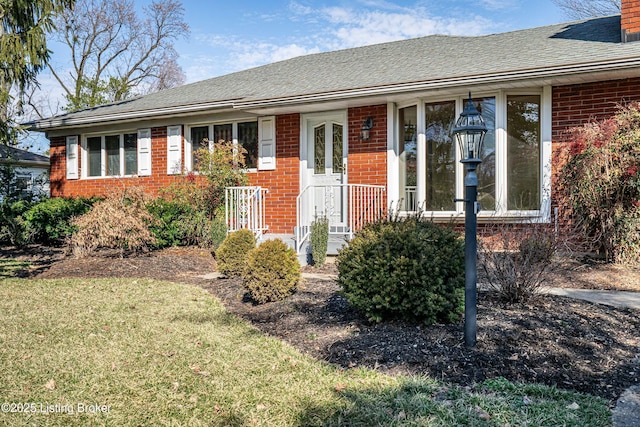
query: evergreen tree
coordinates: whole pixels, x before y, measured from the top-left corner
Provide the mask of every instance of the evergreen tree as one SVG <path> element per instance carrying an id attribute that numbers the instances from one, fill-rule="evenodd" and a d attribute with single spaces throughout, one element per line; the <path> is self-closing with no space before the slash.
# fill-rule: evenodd
<path id="1" fill-rule="evenodd" d="M 51 52 L 47 49 L 46 34 L 54 28 L 54 16 L 65 9 L 73 6 L 74 0 L 0 0 L 0 143 L 14 143 L 17 135 L 17 129 L 16 125 L 8 113 L 10 104 L 14 98 L 11 90 L 17 91 L 18 110 L 20 110 L 21 99 L 28 86 L 37 85 L 36 76 L 46 66 Z"/>

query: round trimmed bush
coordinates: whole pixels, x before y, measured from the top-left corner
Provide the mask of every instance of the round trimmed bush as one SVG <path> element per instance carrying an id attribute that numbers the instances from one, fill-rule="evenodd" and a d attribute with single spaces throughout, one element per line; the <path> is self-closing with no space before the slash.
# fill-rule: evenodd
<path id="1" fill-rule="evenodd" d="M 248 256 L 248 265 L 244 277 L 244 285 L 252 299 L 258 303 L 263 303 L 281 300 L 294 293 L 301 278 L 300 264 L 294 250 L 286 245 L 281 239 L 275 239 L 264 242 L 250 252 Z"/>
<path id="2" fill-rule="evenodd" d="M 250 251 L 256 247 L 255 238 L 252 232 L 247 229 L 241 229 L 227 235 L 215 252 L 218 271 L 228 277 L 241 277 L 247 267 L 247 256 Z"/>
<path id="3" fill-rule="evenodd" d="M 398 318 L 421 321 L 427 324 L 456 322 L 463 309 L 464 285 L 464 244 L 458 233 L 429 221 L 416 218 L 395 220 L 384 220 L 365 226 L 337 255 L 338 282 L 350 304 L 365 314 L 370 321 L 379 322 L 387 319 Z"/>

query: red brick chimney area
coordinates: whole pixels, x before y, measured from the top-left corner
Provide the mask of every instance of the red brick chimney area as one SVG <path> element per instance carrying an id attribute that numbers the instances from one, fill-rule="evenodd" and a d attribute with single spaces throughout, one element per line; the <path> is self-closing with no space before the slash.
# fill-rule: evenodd
<path id="1" fill-rule="evenodd" d="M 631 42 L 640 40 L 640 0 L 621 0 L 621 28 L 622 42 Z"/>

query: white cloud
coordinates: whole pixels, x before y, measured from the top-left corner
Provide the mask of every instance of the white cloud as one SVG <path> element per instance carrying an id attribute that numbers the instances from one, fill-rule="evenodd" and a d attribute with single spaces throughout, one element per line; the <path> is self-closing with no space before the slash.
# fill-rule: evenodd
<path id="1" fill-rule="evenodd" d="M 181 63 L 187 62 L 191 65 L 184 66 L 188 82 L 307 54 L 437 34 L 472 36 L 494 32 L 500 28 L 490 19 L 477 15 L 470 16 L 450 10 L 450 16 L 437 16 L 434 8 L 420 5 L 404 6 L 385 0 L 360 0 L 355 7 L 330 7 L 314 8 L 295 0 L 289 3 L 288 8 L 280 13 L 269 13 L 269 25 L 291 29 L 289 33 L 268 36 L 204 34 L 195 37 L 198 42 L 211 48 L 194 62 L 181 57 Z M 513 0 L 481 0 L 486 8 L 510 4 Z"/>

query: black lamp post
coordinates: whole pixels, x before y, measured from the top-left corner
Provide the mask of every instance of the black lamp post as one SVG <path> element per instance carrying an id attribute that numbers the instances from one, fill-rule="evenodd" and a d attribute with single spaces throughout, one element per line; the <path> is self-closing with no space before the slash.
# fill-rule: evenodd
<path id="1" fill-rule="evenodd" d="M 460 148 L 461 160 L 465 168 L 466 173 L 464 182 L 465 188 L 464 200 L 465 206 L 465 316 L 464 331 L 465 345 L 473 348 L 476 344 L 477 289 L 477 215 L 479 208 L 477 201 L 477 194 L 478 178 L 475 171 L 481 162 L 482 145 L 486 134 L 487 128 L 479 112 L 476 108 L 469 92 L 469 98 L 452 131 L 456 138 Z"/>

